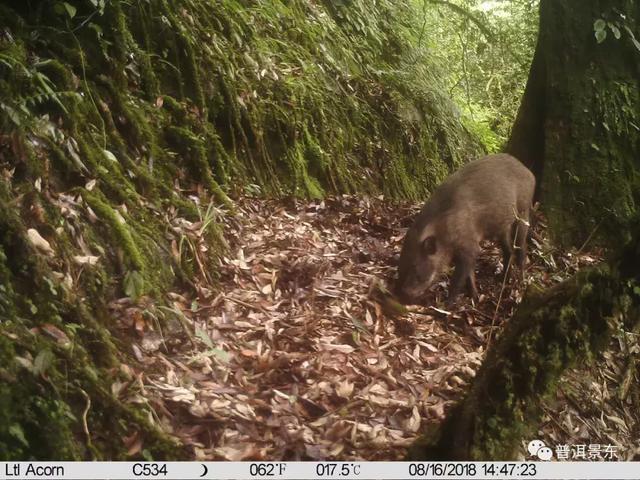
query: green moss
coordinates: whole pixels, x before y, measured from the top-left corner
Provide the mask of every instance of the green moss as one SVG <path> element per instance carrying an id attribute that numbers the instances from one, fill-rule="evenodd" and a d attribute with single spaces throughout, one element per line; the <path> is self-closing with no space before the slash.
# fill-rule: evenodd
<path id="1" fill-rule="evenodd" d="M 637 6 L 628 2 L 604 6 L 594 2 L 585 3 L 576 1 L 544 4 L 541 9 L 541 32 L 538 57 L 539 69 L 534 64 L 531 80 L 531 98 L 520 125 L 516 125 L 514 147 L 525 152 L 535 152 L 536 160 L 531 162 L 540 173 L 542 204 L 557 242 L 579 246 L 588 238 L 595 243 L 622 244 L 629 239 L 629 222 L 635 215 L 640 197 L 638 161 L 640 149 L 637 139 L 640 122 L 640 80 L 637 74 L 637 50 L 630 41 L 617 40 L 611 35 L 602 43 L 580 37 L 582 31 L 593 28 L 594 18 L 624 18 L 625 29 L 638 30 Z M 557 55 L 557 45 L 561 45 L 570 55 Z M 581 8 L 579 16 L 574 13 L 577 5 Z M 539 106 L 544 106 L 544 111 L 534 112 Z M 546 98 L 539 98 L 544 91 Z M 547 88 L 555 84 L 559 88 Z"/>
<path id="2" fill-rule="evenodd" d="M 171 145 L 175 147 L 181 154 L 183 154 L 190 164 L 194 178 L 201 178 L 206 186 L 210 189 L 218 201 L 230 207 L 232 205 L 231 201 L 218 184 L 213 178 L 206 148 L 205 149 L 204 140 L 195 135 L 186 128 L 171 126 L 167 129 L 167 138 Z"/>
<path id="3" fill-rule="evenodd" d="M 124 219 L 121 214 L 117 214 L 115 210 L 109 206 L 104 197 L 85 190 L 82 192 L 82 196 L 87 203 L 96 214 L 108 227 L 108 231 L 113 237 L 115 244 L 122 249 L 125 254 L 129 267 L 144 272 L 145 270 L 145 263 L 138 247 L 133 239 L 132 235 Z"/>
<path id="4" fill-rule="evenodd" d="M 178 6 L 165 0 L 131 2 L 107 1 L 104 15 L 86 16 L 90 1 L 74 20 L 54 13 L 52 3 L 40 2 L 32 9 L 0 5 L 5 31 L 0 37 L 0 125 L 6 140 L 0 161 L 15 169 L 11 181 L 0 175 L 0 313 L 14 322 L 0 326 L 0 377 L 0 419 L 0 449 L 13 441 L 6 458 L 127 458 L 120 439 L 137 430 L 145 434 L 145 446 L 155 458 L 171 459 L 183 453 L 146 421 L 148 413 L 139 406 L 122 405 L 110 394 L 110 372 L 127 349 L 111 338 L 107 303 L 116 297 L 144 293 L 158 300 L 178 283 L 191 286 L 203 268 L 215 283 L 217 257 L 225 246 L 219 214 L 234 214 L 227 191 L 241 193 L 247 184 L 258 184 L 267 195 L 290 194 L 318 198 L 329 192 L 384 192 L 392 197 L 421 198 L 476 146 L 456 119 L 450 102 L 439 91 L 439 80 L 427 57 L 408 42 L 410 7 L 383 0 L 373 5 L 364 0 L 341 6 L 331 2 L 259 2 L 248 7 L 237 0 L 186 0 Z M 205 257 L 176 226 L 183 220 L 208 223 L 203 238 L 211 248 Z M 25 372 L 14 360 L 16 355 L 31 359 L 50 351 L 51 363 L 46 377 Z M 54 324 L 73 340 L 70 351 L 31 333 L 44 323 Z M 37 228 L 51 243 L 55 255 L 46 258 L 31 247 L 26 238 L 27 228 Z M 92 438 L 87 439 L 80 422 L 87 394 L 92 402 L 87 420 Z M 411 121 L 398 114 L 408 103 L 421 113 L 424 121 Z M 74 257 L 90 253 L 100 258 L 98 265 L 77 265 Z M 42 205 L 43 219 L 29 215 L 32 199 Z M 32 426 L 39 423 L 54 433 L 38 433 Z M 74 279 L 71 289 L 61 283 L 60 275 Z M 7 407 L 22 397 L 28 400 L 12 411 Z M 178 256 L 172 249 L 171 241 L 183 246 Z"/>
<path id="5" fill-rule="evenodd" d="M 212 158 L 211 166 L 212 172 L 217 181 L 224 185 L 230 184 L 231 179 L 231 175 L 230 171 L 233 170 L 235 178 L 241 179 L 241 170 L 233 160 L 227 153 L 222 144 L 219 136 L 211 127 L 205 130 L 205 141 L 210 150 L 210 155 Z"/>
<path id="6" fill-rule="evenodd" d="M 154 100 L 161 94 L 159 81 L 152 65 L 152 59 L 151 52 L 153 51 L 152 44 L 152 40 L 149 33 L 148 26 L 149 24 L 147 16 L 152 13 L 145 10 L 145 5 L 139 3 L 136 8 L 132 9 L 133 19 L 132 24 L 132 29 L 137 32 L 142 41 L 137 43 L 141 45 L 142 49 L 137 49 L 136 53 L 141 56 L 143 85 L 146 94 L 149 100 Z"/>
<path id="7" fill-rule="evenodd" d="M 521 440 L 533 438 L 542 412 L 541 404 L 555 389 L 564 372 L 581 362 L 592 361 L 606 345 L 623 318 L 637 324 L 638 318 L 634 311 L 640 303 L 640 297 L 634 294 L 632 302 L 627 301 L 636 284 L 616 270 L 602 266 L 579 272 L 575 277 L 540 294 L 530 293 L 488 354 L 467 398 L 456 407 L 439 430 L 413 450 L 412 459 L 510 460 L 516 457 Z M 637 252 L 633 261 L 638 262 Z"/>
<path id="8" fill-rule="evenodd" d="M 50 386 L 39 383 L 34 375 L 20 367 L 16 360 L 18 356 L 13 344 L 8 338 L 0 334 L 0 379 L 0 423 L 4 427 L 0 429 L 0 459 L 4 461 L 19 459 L 29 460 L 35 458 L 52 460 L 61 458 L 78 460 L 82 459 L 79 448 L 75 443 L 72 429 L 73 417 L 66 404 L 57 399 Z M 36 452 L 41 452 L 37 458 Z"/>
<path id="9" fill-rule="evenodd" d="M 307 150 L 305 142 L 299 142 L 294 145 L 287 154 L 287 164 L 293 175 L 292 181 L 293 187 L 293 192 L 302 196 L 308 196 L 312 198 L 322 198 L 324 192 L 317 179 L 310 175 L 307 170 L 307 161 L 305 154 Z"/>
<path id="10" fill-rule="evenodd" d="M 184 92 L 187 97 L 192 99 L 199 108 L 203 109 L 205 106 L 204 96 L 198 68 L 196 64 L 196 60 L 197 56 L 192 45 L 196 42 L 192 37 L 192 32 L 184 23 L 178 20 L 174 9 L 169 6 L 166 0 L 158 0 L 165 17 L 171 26 L 171 33 L 174 37 L 174 51 L 175 57 L 182 73 L 182 77 L 189 91 Z"/>
<path id="11" fill-rule="evenodd" d="M 12 277 L 6 264 L 7 258 L 2 246 L 0 244 L 0 316 L 3 318 L 15 318 L 16 312 L 13 297 L 14 299 L 15 293 L 11 281 Z"/>

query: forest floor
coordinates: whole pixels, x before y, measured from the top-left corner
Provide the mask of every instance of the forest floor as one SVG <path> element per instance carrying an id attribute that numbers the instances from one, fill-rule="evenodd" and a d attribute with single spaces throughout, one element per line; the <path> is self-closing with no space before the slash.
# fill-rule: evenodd
<path id="1" fill-rule="evenodd" d="M 383 199 L 343 196 L 317 201 L 245 199 L 238 201 L 238 214 L 225 220 L 229 252 L 221 261 L 219 284 L 214 289 L 203 271 L 197 297 L 180 292 L 169 294 L 175 321 L 162 328 L 149 317 L 150 306 L 117 301 L 111 304 L 123 333 L 134 331 L 137 337 L 133 347 L 138 364 L 128 366 L 137 386 L 115 385 L 123 400 L 147 403 L 152 409 L 156 423 L 194 449 L 194 459 L 221 460 L 390 460 L 401 459 L 426 424 L 443 420 L 449 407 L 461 398 L 482 361 L 493 325 L 495 337 L 521 300 L 524 286 L 512 279 L 502 291 L 499 249 L 488 243 L 476 267 L 480 297 L 475 305 L 464 299 L 449 311 L 442 305 L 448 288 L 446 278 L 435 286 L 423 306 L 412 306 L 402 319 L 390 320 L 371 294 L 378 284 L 390 285 L 404 233 L 419 206 L 391 204 Z M 566 376 L 557 398 L 545 402 L 546 415 L 538 436 L 549 445 L 615 444 L 617 456 L 625 458 L 640 450 L 639 416 L 629 406 L 638 389 L 619 390 L 629 372 L 622 360 L 625 347 L 618 339 L 614 350 L 588 366 L 589 376 L 574 371 Z M 601 259 L 599 253 L 558 252 L 546 240 L 543 221 L 538 221 L 532 239 L 525 282 L 548 286 Z M 135 434 L 126 440 L 131 455 L 145 447 Z M 196 225 L 181 225 L 194 236 Z"/>

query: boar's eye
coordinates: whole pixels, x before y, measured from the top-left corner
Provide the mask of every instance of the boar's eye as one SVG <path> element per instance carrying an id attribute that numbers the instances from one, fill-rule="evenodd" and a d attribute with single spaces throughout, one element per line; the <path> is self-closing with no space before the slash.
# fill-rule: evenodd
<path id="1" fill-rule="evenodd" d="M 429 255 L 433 255 L 436 253 L 437 249 L 436 244 L 436 240 L 434 236 L 428 236 L 422 243 L 422 250 L 424 254 Z"/>

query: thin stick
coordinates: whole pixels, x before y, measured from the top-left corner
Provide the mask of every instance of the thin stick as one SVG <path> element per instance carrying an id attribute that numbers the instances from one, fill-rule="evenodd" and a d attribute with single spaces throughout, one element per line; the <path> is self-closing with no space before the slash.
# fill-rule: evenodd
<path id="1" fill-rule="evenodd" d="M 493 331 L 498 312 L 501 304 L 508 279 L 509 272 L 510 270 L 515 249 L 519 248 L 516 244 L 518 233 L 519 223 L 522 222 L 529 227 L 529 223 L 519 217 L 518 213 L 514 210 L 515 216 L 517 221 L 512 244 L 512 250 L 509 256 L 509 259 L 505 267 L 504 276 L 500 292 L 494 313 L 492 318 L 491 327 L 488 338 L 486 350 L 490 347 L 493 334 Z"/>
<path id="2" fill-rule="evenodd" d="M 486 349 L 487 351 L 489 348 L 491 343 L 495 322 L 501 303 L 508 278 L 508 276 L 511 266 L 515 250 L 521 248 L 516 243 L 518 236 L 518 230 L 520 222 L 530 228 L 530 222 L 520 217 L 515 207 L 513 209 L 516 222 L 516 226 L 512 246 L 512 250 L 507 264 L 505 268 L 505 272 L 499 296 L 493 316 Z M 523 279 L 524 277 L 524 263 L 522 267 L 523 271 Z"/>
<path id="3" fill-rule="evenodd" d="M 576 257 L 580 255 L 592 238 L 598 229 L 601 225 L 603 221 L 602 219 L 595 227 L 589 235 L 585 241 L 575 254 Z"/>
<path id="4" fill-rule="evenodd" d="M 88 426 L 87 417 L 89 411 L 91 406 L 91 401 L 90 397 L 84 390 L 80 388 L 79 390 L 82 395 L 86 399 L 86 404 L 82 414 L 82 423 L 83 431 L 86 437 L 87 446 L 92 447 L 91 437 Z"/>
<path id="5" fill-rule="evenodd" d="M 494 326 L 501 303 L 506 286 L 508 278 L 509 270 L 511 266 L 513 254 L 511 254 L 508 262 L 505 268 L 504 276 L 500 292 L 494 313 L 492 319 L 490 330 L 487 343 L 486 351 L 488 351 L 491 344 Z M 517 233 L 517 226 L 516 228 L 516 235 Z"/>
<path id="6" fill-rule="evenodd" d="M 225 296 L 224 298 L 240 305 L 252 310 L 258 311 L 262 313 L 268 314 L 268 311 L 262 307 L 253 305 L 238 299 L 229 296 Z"/>

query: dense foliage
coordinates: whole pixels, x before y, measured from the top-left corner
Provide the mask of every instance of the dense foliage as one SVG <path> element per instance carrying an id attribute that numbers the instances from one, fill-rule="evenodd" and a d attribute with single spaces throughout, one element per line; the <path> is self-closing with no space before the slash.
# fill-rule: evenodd
<path id="1" fill-rule="evenodd" d="M 449 92 L 460 107 L 467 126 L 478 135 L 488 151 L 500 151 L 509 136 L 512 124 L 519 106 L 526 82 L 538 32 L 538 0 L 413 0 L 422 11 L 422 26 L 417 35 L 418 41 L 427 45 L 442 68 Z"/>

